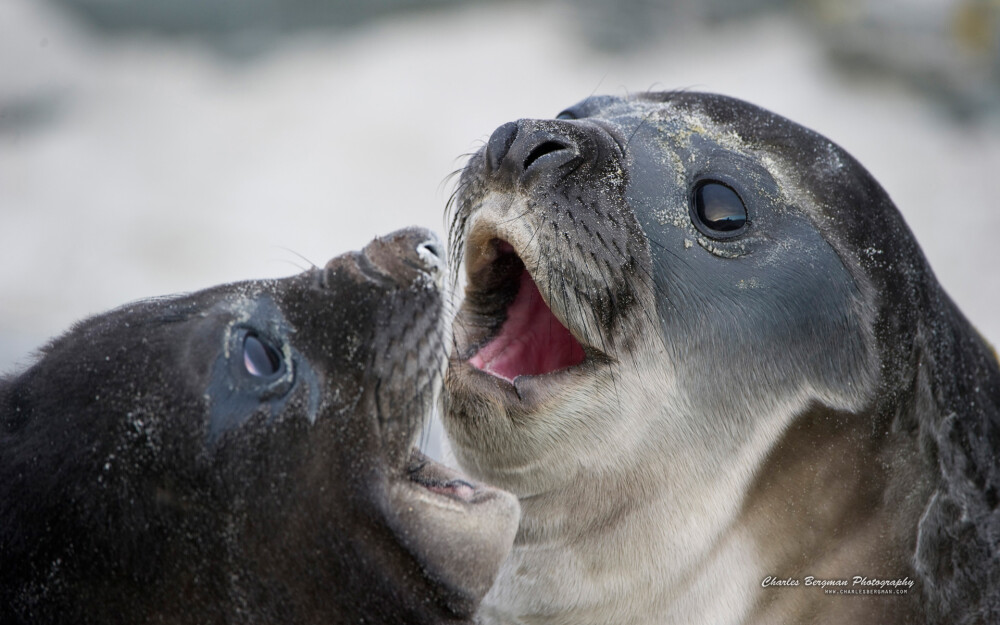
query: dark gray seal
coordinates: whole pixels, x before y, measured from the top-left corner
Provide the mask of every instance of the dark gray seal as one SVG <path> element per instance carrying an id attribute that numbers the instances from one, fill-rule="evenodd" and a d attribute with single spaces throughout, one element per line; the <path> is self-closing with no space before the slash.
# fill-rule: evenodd
<path id="1" fill-rule="evenodd" d="M 364 249 L 292 278 L 231 284 L 188 295 L 135 303 L 83 322 L 47 347 L 33 367 L 0 383 L 0 622 L 5 624 L 268 623 L 468 623 L 509 549 L 517 523 L 517 504 L 512 495 L 471 482 L 420 455 L 413 446 L 440 390 L 452 322 L 439 287 L 444 268 L 442 248 L 430 232 L 410 228 L 374 241 Z"/>
<path id="2" fill-rule="evenodd" d="M 592 97 L 551 119 L 504 123 L 467 165 L 453 199 L 451 241 L 454 260 L 464 260 L 469 283 L 455 326 L 457 350 L 446 378 L 446 426 L 461 465 L 473 475 L 517 493 L 523 516 L 514 549 L 486 600 L 501 621 L 533 623 L 833 623 L 996 622 L 1000 617 L 1000 377 L 995 356 L 939 286 L 907 227 L 885 192 L 853 158 L 825 138 L 765 110 L 725 97 L 694 93 L 654 93 L 625 97 Z"/>

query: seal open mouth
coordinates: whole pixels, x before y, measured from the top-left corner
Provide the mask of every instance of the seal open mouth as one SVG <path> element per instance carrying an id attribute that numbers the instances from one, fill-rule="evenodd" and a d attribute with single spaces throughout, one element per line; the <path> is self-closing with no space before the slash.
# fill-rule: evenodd
<path id="1" fill-rule="evenodd" d="M 467 503 L 476 503 L 479 498 L 491 490 L 471 482 L 460 473 L 446 466 L 433 461 L 414 447 L 407 470 L 407 474 L 410 481 L 432 493 L 451 499 Z"/>
<path id="2" fill-rule="evenodd" d="M 510 243 L 495 238 L 485 246 L 487 250 L 471 268 L 466 306 L 472 317 L 472 322 L 485 327 L 487 332 L 477 343 L 478 347 L 467 361 L 472 367 L 513 383 L 517 377 L 547 374 L 577 365 L 585 360 L 586 354 L 582 345 L 556 316 L 542 296 L 534 279 Z"/>

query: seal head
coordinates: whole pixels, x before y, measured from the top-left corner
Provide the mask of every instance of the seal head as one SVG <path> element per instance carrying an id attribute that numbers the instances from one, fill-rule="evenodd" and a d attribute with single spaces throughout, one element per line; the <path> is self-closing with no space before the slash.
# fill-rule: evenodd
<path id="1" fill-rule="evenodd" d="M 531 622 L 617 623 L 784 622 L 852 618 L 860 622 L 910 622 L 950 614 L 958 604 L 971 615 L 1000 606 L 994 585 L 967 580 L 997 553 L 997 462 L 991 458 L 1000 436 L 1000 373 L 989 349 L 938 286 L 914 239 L 884 191 L 854 159 L 830 141 L 777 115 L 729 98 L 693 92 L 588 98 L 551 120 L 522 120 L 501 125 L 466 167 L 451 205 L 451 254 L 467 268 L 466 297 L 455 323 L 457 348 L 446 378 L 446 425 L 461 465 L 472 474 L 516 492 L 524 512 L 514 551 L 487 601 Z M 774 593 L 760 586 L 766 576 L 891 576 L 918 581 L 918 587 L 894 601 L 839 601 L 820 592 Z"/>
<path id="2" fill-rule="evenodd" d="M 3 623 L 457 623 L 468 622 L 510 548 L 519 513 L 513 496 L 474 482 L 423 457 L 414 447 L 439 393 L 452 321 L 440 287 L 445 270 L 442 245 L 427 231 L 408 228 L 296 277 L 225 285 L 189 295 L 139 302 L 82 322 L 47 347 L 33 367 L 0 383 L 0 617 Z"/>

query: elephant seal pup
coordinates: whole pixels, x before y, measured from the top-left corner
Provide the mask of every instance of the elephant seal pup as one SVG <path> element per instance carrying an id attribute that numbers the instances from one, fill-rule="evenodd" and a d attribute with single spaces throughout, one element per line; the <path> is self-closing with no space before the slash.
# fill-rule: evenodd
<path id="1" fill-rule="evenodd" d="M 452 254 L 465 262 L 468 283 L 455 326 L 457 350 L 445 379 L 446 426 L 460 465 L 474 476 L 515 492 L 522 502 L 522 519 L 513 551 L 485 602 L 511 622 L 595 624 L 997 622 L 1000 606 L 1000 373 L 995 357 L 937 284 L 913 237 L 884 191 L 858 163 L 830 141 L 771 113 L 731 98 L 695 93 L 650 93 L 625 98 L 593 96 L 552 119 L 505 123 L 466 165 L 451 206 Z"/>
<path id="2" fill-rule="evenodd" d="M 371 242 L 363 251 L 334 258 L 327 266 L 287 279 L 230 284 L 189 295 L 136 303 L 85 321 L 49 345 L 35 365 L 0 384 L 0 623 L 118 623 L 225 624 L 468 623 L 514 541 L 518 511 L 513 495 L 467 481 L 415 452 L 414 443 L 440 389 L 451 322 L 439 288 L 444 269 L 443 248 L 430 232 L 410 228 Z"/>

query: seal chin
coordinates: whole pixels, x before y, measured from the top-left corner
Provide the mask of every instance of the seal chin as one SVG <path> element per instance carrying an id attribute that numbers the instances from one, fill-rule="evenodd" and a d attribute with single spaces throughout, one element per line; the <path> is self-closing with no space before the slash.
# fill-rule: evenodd
<path id="1" fill-rule="evenodd" d="M 470 250 L 469 277 L 463 324 L 468 331 L 465 337 L 465 345 L 459 345 L 463 360 L 473 368 L 517 386 L 520 377 L 550 374 L 581 365 L 588 358 L 587 349 L 552 308 L 519 254 L 511 243 L 499 238 L 493 238 L 478 248 Z"/>
<path id="2" fill-rule="evenodd" d="M 471 614 L 479 600 L 489 589 L 513 544 L 520 512 L 518 501 L 512 494 L 471 480 L 464 475 L 432 460 L 413 448 L 403 476 L 389 484 L 389 499 L 392 505 L 390 524 L 394 527 L 398 539 L 418 560 L 428 577 L 452 591 L 450 609 L 457 614 Z M 441 527 L 448 527 L 448 532 L 442 532 Z"/>

